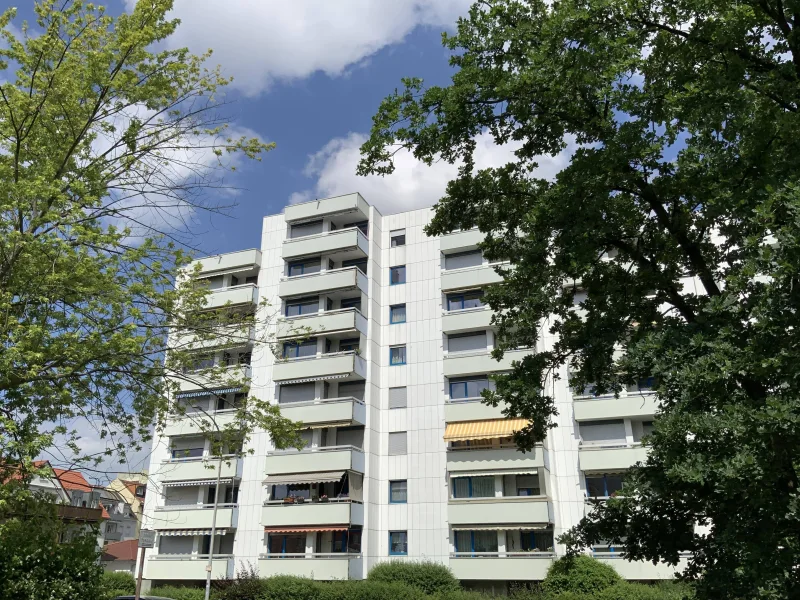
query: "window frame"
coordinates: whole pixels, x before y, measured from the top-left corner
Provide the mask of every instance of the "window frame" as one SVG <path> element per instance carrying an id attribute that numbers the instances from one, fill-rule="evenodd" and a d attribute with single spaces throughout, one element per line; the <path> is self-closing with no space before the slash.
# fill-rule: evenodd
<path id="1" fill-rule="evenodd" d="M 475 476 L 461 476 L 452 478 L 452 499 L 473 498 L 491 498 L 496 496 L 475 496 L 473 490 L 473 478 L 478 477 L 494 477 L 492 476 L 484 476 L 479 475 Z M 456 481 L 459 479 L 468 479 L 468 496 L 456 496 Z"/>
<path id="2" fill-rule="evenodd" d="M 389 480 L 389 504 L 408 504 L 408 480 Z M 402 500 L 392 500 L 392 488 L 393 484 L 398 484 L 400 483 L 405 484 L 405 495 L 406 499 L 401 501 Z"/>
<path id="3" fill-rule="evenodd" d="M 458 386 L 463 385 L 465 395 L 467 392 L 469 383 L 473 381 L 486 381 L 486 385 L 485 389 L 489 390 L 489 383 L 490 381 L 488 375 L 484 375 L 480 376 L 448 378 L 448 391 L 450 400 L 463 401 L 482 397 L 482 395 L 476 396 L 472 396 L 466 395 L 455 399 L 453 393 L 454 386 Z"/>
<path id="4" fill-rule="evenodd" d="M 621 491 L 624 484 L 624 476 L 614 473 L 602 473 L 604 474 L 584 475 L 584 481 L 586 488 L 586 494 L 587 498 L 593 498 L 598 499 L 607 498 L 611 498 Z M 604 495 L 600 496 L 595 496 L 589 495 L 589 485 L 588 480 L 589 478 L 596 479 L 602 478 Z M 622 479 L 620 488 L 609 495 L 608 480 L 609 475 L 614 477 L 618 476 Z"/>
<path id="5" fill-rule="evenodd" d="M 298 276 L 305 275 L 305 266 L 313 261 L 306 258 L 306 260 L 292 261 L 288 262 L 287 271 L 287 277 L 294 277 Z M 319 268 L 315 271 L 310 272 L 309 274 L 321 272 L 322 269 L 321 258 L 317 258 L 317 263 L 316 263 Z M 292 269 L 297 266 L 303 267 L 300 273 L 292 274 Z"/>
<path id="6" fill-rule="evenodd" d="M 388 551 L 390 556 L 408 556 L 408 530 L 397 530 L 393 531 L 388 531 L 388 542 L 389 540 Z M 392 551 L 392 536 L 396 534 L 404 536 L 405 551 L 398 552 Z"/>
<path id="7" fill-rule="evenodd" d="M 402 247 L 406 245 L 406 235 L 404 230 L 401 232 L 390 232 L 390 248 Z"/>
<path id="8" fill-rule="evenodd" d="M 316 311 L 303 312 L 302 307 L 313 305 L 313 302 L 311 298 L 302 298 L 295 301 L 287 301 L 285 305 L 284 314 L 285 317 L 290 318 L 302 316 L 309 314 L 318 314 L 320 306 L 319 298 L 316 299 Z M 298 314 L 294 315 L 289 315 L 289 310 L 290 306 L 295 306 L 300 308 Z"/>
<path id="9" fill-rule="evenodd" d="M 302 342 L 290 341 L 283 342 L 282 353 L 282 357 L 285 359 L 290 359 L 309 358 L 316 355 L 317 338 L 310 338 Z M 314 355 L 300 356 L 299 354 L 300 348 L 307 346 L 311 346 L 312 342 L 315 348 Z M 296 349 L 295 355 L 288 355 L 286 351 L 288 346 Z"/>
<path id="10" fill-rule="evenodd" d="M 394 345 L 389 347 L 389 366 L 402 366 L 407 364 L 407 347 L 405 343 L 401 345 Z M 392 355 L 392 351 L 402 349 L 402 362 L 393 362 Z"/>
<path id="11" fill-rule="evenodd" d="M 404 304 L 390 305 L 390 325 L 398 324 L 402 324 L 407 322 L 406 307 L 406 303 L 402 303 Z M 400 309 L 398 308 L 403 308 L 403 320 L 394 320 L 394 313 L 395 309 Z"/>
<path id="12" fill-rule="evenodd" d="M 454 311 L 452 312 L 467 310 L 473 310 L 479 308 L 483 308 L 487 305 L 482 300 L 484 296 L 483 290 L 479 290 L 477 291 L 472 291 L 455 293 L 446 295 L 447 309 L 448 312 Z M 464 305 L 467 300 L 471 300 L 473 299 L 477 299 L 481 301 L 480 306 L 474 307 L 465 307 Z M 455 301 L 460 304 L 460 308 L 451 308 L 451 301 Z"/>
<path id="13" fill-rule="evenodd" d="M 390 273 L 390 286 L 398 285 L 402 285 L 406 284 L 407 276 L 406 269 L 406 265 L 398 265 L 389 267 Z M 399 273 L 402 272 L 402 281 L 394 282 L 394 274 L 395 272 Z"/>

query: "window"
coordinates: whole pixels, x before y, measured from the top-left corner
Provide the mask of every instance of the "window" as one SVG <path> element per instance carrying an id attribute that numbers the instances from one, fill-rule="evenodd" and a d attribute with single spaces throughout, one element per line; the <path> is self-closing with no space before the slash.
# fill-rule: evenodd
<path id="1" fill-rule="evenodd" d="M 357 381 L 355 382 L 345 382 L 339 383 L 337 396 L 341 398 L 352 397 L 358 399 L 356 400 L 364 401 L 365 391 L 365 381 Z"/>
<path id="2" fill-rule="evenodd" d="M 390 267 L 390 285 L 406 284 L 406 269 L 405 265 L 401 266 Z"/>
<path id="3" fill-rule="evenodd" d="M 448 335 L 448 352 L 461 352 L 482 350 L 486 350 L 487 346 L 487 336 L 484 330 L 479 332 L 471 332 L 459 334 L 454 334 Z"/>
<path id="4" fill-rule="evenodd" d="M 408 553 L 407 531 L 395 531 L 393 532 L 389 532 L 389 555 L 407 555 Z"/>
<path id="5" fill-rule="evenodd" d="M 554 547 L 553 531 L 526 531 L 522 530 L 520 534 L 521 547 L 523 552 L 551 552 Z"/>
<path id="6" fill-rule="evenodd" d="M 363 448 L 364 434 L 365 429 L 364 426 L 354 426 L 352 427 L 339 427 L 336 431 L 336 445 L 341 446 L 352 446 L 358 448 Z"/>
<path id="7" fill-rule="evenodd" d="M 350 338 L 348 339 L 342 339 L 339 344 L 339 352 L 350 352 L 359 349 L 360 345 L 360 338 Z"/>
<path id="8" fill-rule="evenodd" d="M 407 503 L 407 480 L 389 481 L 389 503 Z"/>
<path id="9" fill-rule="evenodd" d="M 403 431 L 404 432 L 390 432 L 388 438 L 388 455 L 403 455 L 407 454 L 407 432 Z"/>
<path id="10" fill-rule="evenodd" d="M 197 448 L 177 449 L 172 449 L 171 455 L 173 459 L 192 458 L 202 457 L 204 451 L 203 447 L 195 447 Z"/>
<path id="11" fill-rule="evenodd" d="M 319 310 L 319 297 L 313 297 L 311 298 L 306 298 L 290 301 L 292 302 L 287 301 L 285 313 L 287 317 L 297 316 L 306 314 L 317 313 Z"/>
<path id="12" fill-rule="evenodd" d="M 586 476 L 586 482 L 587 496 L 594 498 L 610 497 L 615 495 L 622 489 L 623 477 L 621 474 L 594 474 Z"/>
<path id="13" fill-rule="evenodd" d="M 445 269 L 448 270 L 479 266 L 483 264 L 483 258 L 481 250 L 474 250 L 472 251 L 462 252 L 445 255 Z"/>
<path id="14" fill-rule="evenodd" d="M 198 355 L 191 357 L 188 364 L 184 368 L 185 372 L 199 371 L 201 370 L 213 368 L 215 363 L 214 354 L 198 354 Z"/>
<path id="15" fill-rule="evenodd" d="M 541 494 L 538 475 L 518 475 L 516 478 L 516 496 L 538 496 Z"/>
<path id="16" fill-rule="evenodd" d="M 396 346 L 390 347 L 390 366 L 406 365 L 406 348 L 405 344 L 400 346 Z"/>
<path id="17" fill-rule="evenodd" d="M 483 307 L 484 305 L 482 298 L 484 294 L 482 290 L 475 291 L 467 292 L 456 294 L 451 294 L 447 296 L 447 310 L 450 311 L 463 310 L 473 308 Z"/>
<path id="18" fill-rule="evenodd" d="M 389 409 L 402 408 L 407 408 L 407 387 L 393 387 L 389 389 Z"/>
<path id="19" fill-rule="evenodd" d="M 642 428 L 643 436 L 648 436 L 652 434 L 654 430 L 654 425 L 653 421 L 645 421 L 643 422 L 642 423 Z"/>
<path id="20" fill-rule="evenodd" d="M 629 393 L 634 393 L 647 392 L 652 391 L 655 384 L 655 378 L 652 376 L 644 378 L 641 378 L 635 383 L 627 385 L 626 388 Z"/>
<path id="21" fill-rule="evenodd" d="M 320 272 L 321 267 L 319 258 L 314 259 L 309 259 L 304 261 L 290 262 L 288 266 L 288 276 L 294 276 Z"/>
<path id="22" fill-rule="evenodd" d="M 473 552 L 478 553 L 491 553 L 498 552 L 498 538 L 497 531 L 457 531 L 455 537 L 455 551 L 461 553 L 465 552 L 469 553 Z"/>
<path id="23" fill-rule="evenodd" d="M 623 420 L 617 420 L 595 421 L 588 421 L 580 423 L 579 427 L 583 445 L 622 445 L 626 443 L 626 434 Z"/>
<path id="24" fill-rule="evenodd" d="M 489 381 L 486 375 L 471 377 L 450 379 L 449 389 L 450 393 L 450 399 L 455 400 L 477 398 L 481 397 L 482 391 L 489 389 Z"/>
<path id="25" fill-rule="evenodd" d="M 284 385 L 279 385 L 279 404 L 288 404 L 296 402 L 309 402 L 315 400 L 315 383 L 312 382 L 308 383 L 304 383 Z"/>
<path id="26" fill-rule="evenodd" d="M 276 535 L 270 534 L 268 544 L 269 554 L 304 554 L 306 547 L 306 534 Z"/>
<path id="27" fill-rule="evenodd" d="M 285 342 L 283 348 L 283 358 L 296 358 L 316 356 L 317 342 L 316 338 L 312 338 L 307 340 L 299 342 Z"/>
<path id="28" fill-rule="evenodd" d="M 290 237 L 291 239 L 323 233 L 323 223 L 321 219 L 313 222 L 304 223 L 290 226 Z"/>
<path id="29" fill-rule="evenodd" d="M 400 305 L 390 306 L 390 324 L 397 324 L 406 322 L 406 307 L 405 303 Z"/>
<path id="30" fill-rule="evenodd" d="M 459 498 L 495 497 L 495 480 L 494 476 L 479 476 L 477 477 L 459 477 L 453 478 L 453 498 Z"/>
<path id="31" fill-rule="evenodd" d="M 136 486 L 135 492 L 135 496 L 140 498 L 145 496 L 146 490 L 146 486 Z"/>
<path id="32" fill-rule="evenodd" d="M 361 306 L 361 296 L 353 298 L 341 299 L 341 309 L 352 308 L 357 308 L 360 312 Z"/>
<path id="33" fill-rule="evenodd" d="M 396 230 L 390 232 L 390 247 L 394 247 L 405 246 L 406 242 L 405 234 L 405 230 Z"/>
<path id="34" fill-rule="evenodd" d="M 343 229 L 356 227 L 366 236 L 368 236 L 368 229 L 369 221 L 361 221 L 347 224 L 343 226 Z"/>
<path id="35" fill-rule="evenodd" d="M 367 261 L 366 257 L 357 259 L 346 260 L 342 262 L 342 268 L 352 267 L 354 266 L 358 268 L 362 273 L 367 274 Z"/>

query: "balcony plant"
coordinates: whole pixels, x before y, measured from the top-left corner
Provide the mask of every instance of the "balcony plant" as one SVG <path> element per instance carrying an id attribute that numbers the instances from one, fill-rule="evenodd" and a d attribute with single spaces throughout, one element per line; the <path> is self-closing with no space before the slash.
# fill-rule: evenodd
<path id="1" fill-rule="evenodd" d="M 319 497 L 319 502 L 321 502 L 325 503 L 329 502 L 329 499 L 327 495 L 323 494 L 323 495 Z"/>

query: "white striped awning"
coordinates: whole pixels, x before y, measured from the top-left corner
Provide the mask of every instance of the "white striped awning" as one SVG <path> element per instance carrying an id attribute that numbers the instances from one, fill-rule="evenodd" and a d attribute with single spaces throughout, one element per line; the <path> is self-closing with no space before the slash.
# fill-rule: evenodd
<path id="1" fill-rule="evenodd" d="M 513 530 L 522 530 L 526 531 L 537 530 L 544 530 L 549 528 L 551 524 L 545 523 L 535 523 L 531 524 L 474 524 L 452 525 L 451 527 L 453 531 L 490 531 Z"/>
<path id="2" fill-rule="evenodd" d="M 322 472 L 298 474 L 281 475 L 269 476 L 263 483 L 267 485 L 300 484 L 307 483 L 316 483 L 337 482 L 341 480 L 346 471 L 330 471 L 328 472 Z"/>
<path id="3" fill-rule="evenodd" d="M 329 380 L 342 379 L 348 377 L 350 373 L 343 373 L 345 374 L 323 375 L 314 377 L 302 378 L 291 380 L 281 381 L 275 382 L 279 385 L 290 385 L 300 383 L 305 383 L 325 380 Z"/>
<path id="4" fill-rule="evenodd" d="M 165 530 L 158 531 L 160 536 L 188 536 L 211 535 L 211 528 L 207 529 L 187 529 Z M 224 535 L 229 533 L 230 529 L 218 528 L 215 531 L 215 535 Z"/>
<path id="5" fill-rule="evenodd" d="M 215 485 L 217 481 L 215 477 L 214 479 L 191 480 L 177 481 L 166 481 L 161 484 L 164 487 L 189 487 L 194 486 Z M 222 478 L 219 483 L 222 485 L 232 483 L 232 478 Z"/>
<path id="6" fill-rule="evenodd" d="M 218 395 L 239 392 L 243 389 L 240 385 L 239 387 L 231 387 L 191 392 L 185 392 L 176 394 L 175 398 L 178 399 L 207 396 L 212 395 Z"/>
<path id="7" fill-rule="evenodd" d="M 535 469 L 511 470 L 476 471 L 471 471 L 468 473 L 453 473 L 450 475 L 451 479 L 456 478 L 488 476 L 519 475 L 535 475 L 539 472 Z"/>

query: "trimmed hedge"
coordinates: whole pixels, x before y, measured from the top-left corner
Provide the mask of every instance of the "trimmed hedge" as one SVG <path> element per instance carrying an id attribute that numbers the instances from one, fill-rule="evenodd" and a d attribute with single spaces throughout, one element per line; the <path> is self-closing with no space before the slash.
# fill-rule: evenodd
<path id="1" fill-rule="evenodd" d="M 543 591 L 549 594 L 558 594 L 566 592 L 587 595 L 595 594 L 623 581 L 615 569 L 611 566 L 600 562 L 590 556 L 582 555 L 573 557 L 562 557 L 552 564 L 542 584 Z"/>
<path id="2" fill-rule="evenodd" d="M 175 587 L 173 586 L 154 587 L 145 595 L 156 596 L 160 596 L 166 598 L 170 598 L 174 600 L 204 600 L 205 594 L 205 589 L 203 588 Z M 217 596 L 212 593 L 212 598 L 216 598 Z"/>
<path id="3" fill-rule="evenodd" d="M 437 594 L 461 590 L 460 582 L 454 576 L 448 567 L 429 561 L 417 562 L 393 561 L 379 564 L 370 570 L 367 577 L 367 581 L 384 582 L 399 582 L 417 588 L 428 594 Z"/>
<path id="4" fill-rule="evenodd" d="M 100 586 L 100 596 L 101 600 L 110 600 L 118 596 L 134 594 L 136 585 L 135 579 L 131 574 L 123 572 L 104 572 L 101 577 Z"/>

